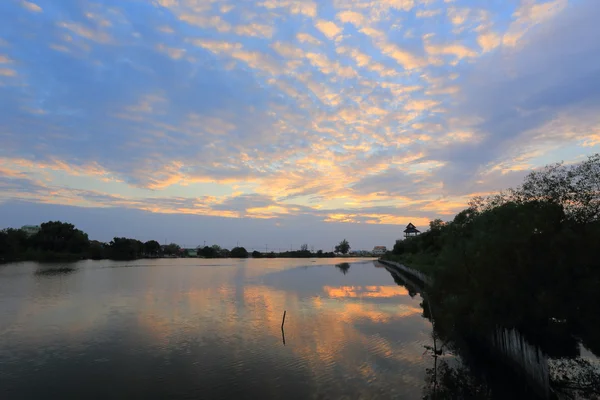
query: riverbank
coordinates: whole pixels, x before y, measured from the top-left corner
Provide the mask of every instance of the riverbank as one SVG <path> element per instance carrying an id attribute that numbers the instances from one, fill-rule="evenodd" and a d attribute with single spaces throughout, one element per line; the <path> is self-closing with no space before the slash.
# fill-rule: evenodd
<path id="1" fill-rule="evenodd" d="M 457 214 L 452 221 L 433 220 L 427 232 L 397 242 L 392 252 L 384 259 L 401 263 L 430 277 L 432 281 L 427 290 L 430 301 L 436 305 L 436 322 L 448 337 L 470 337 L 485 341 L 494 334 L 503 346 L 511 334 L 495 334 L 498 328 L 519 333 L 523 337 L 515 343 L 526 342 L 539 349 L 550 359 L 578 359 L 582 345 L 596 355 L 600 355 L 600 264 L 596 248 L 600 238 L 600 187 L 600 156 L 596 155 L 581 164 L 568 166 L 554 165 L 530 174 L 521 186 L 486 198 L 474 198 L 466 209 Z M 592 389 L 600 380 L 600 373 L 592 373 L 569 380 L 565 386 L 577 383 L 587 396 L 600 394 Z"/>

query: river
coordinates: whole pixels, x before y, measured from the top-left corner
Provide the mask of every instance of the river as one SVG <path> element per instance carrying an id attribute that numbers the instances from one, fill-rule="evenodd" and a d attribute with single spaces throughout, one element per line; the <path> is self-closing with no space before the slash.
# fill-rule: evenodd
<path id="1" fill-rule="evenodd" d="M 348 260 L 330 259 L 254 259 L 240 260 L 160 259 L 129 262 L 85 261 L 73 264 L 20 263 L 0 266 L 0 397 L 5 398 L 204 398 L 421 398 L 425 374 L 432 361 L 424 352 L 431 341 L 431 324 L 421 316 L 420 297 L 411 298 L 406 289 L 396 284 L 388 272 L 371 261 L 335 266 Z M 283 311 L 287 311 L 284 346 L 281 328 Z"/>
<path id="2" fill-rule="evenodd" d="M 216 398 L 264 399 L 275 398 L 298 399 L 382 398 L 417 399 L 431 396 L 439 386 L 453 399 L 465 395 L 465 387 L 484 398 L 492 392 L 475 381 L 469 370 L 461 367 L 461 359 L 450 352 L 435 357 L 431 322 L 423 316 L 422 297 L 404 286 L 376 261 L 332 259 L 251 259 L 241 260 L 159 259 L 128 262 L 104 261 L 84 261 L 72 264 L 23 263 L 0 265 L 0 399 L 77 398 L 211 399 Z M 284 310 L 286 314 L 283 336 L 281 326 Z"/>

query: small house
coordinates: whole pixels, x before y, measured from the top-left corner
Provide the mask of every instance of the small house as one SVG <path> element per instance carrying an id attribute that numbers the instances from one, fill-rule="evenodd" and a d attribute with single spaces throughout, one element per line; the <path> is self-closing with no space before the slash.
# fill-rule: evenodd
<path id="1" fill-rule="evenodd" d="M 411 223 L 409 223 L 404 231 L 405 237 L 406 238 L 416 236 L 420 234 L 421 232 Z"/>
<path id="2" fill-rule="evenodd" d="M 387 250 L 386 246 L 375 246 L 372 252 L 373 255 L 384 255 L 387 251 Z"/>

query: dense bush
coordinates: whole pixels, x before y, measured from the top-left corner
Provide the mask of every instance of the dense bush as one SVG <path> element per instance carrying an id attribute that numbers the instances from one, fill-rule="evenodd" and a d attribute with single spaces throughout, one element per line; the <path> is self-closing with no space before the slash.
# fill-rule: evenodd
<path id="1" fill-rule="evenodd" d="M 557 164 L 529 174 L 521 186 L 486 198 L 476 198 L 450 222 L 432 221 L 429 230 L 418 236 L 397 242 L 390 257 L 430 274 L 435 280 L 429 295 L 443 311 L 440 315 L 449 319 L 448 324 L 483 333 L 488 331 L 495 325 L 517 328 L 533 340 L 539 339 L 550 321 L 564 321 L 599 354 L 600 305 L 600 260 L 597 256 L 597 245 L 600 241 L 600 157 L 596 155 L 581 164 L 568 166 Z"/>

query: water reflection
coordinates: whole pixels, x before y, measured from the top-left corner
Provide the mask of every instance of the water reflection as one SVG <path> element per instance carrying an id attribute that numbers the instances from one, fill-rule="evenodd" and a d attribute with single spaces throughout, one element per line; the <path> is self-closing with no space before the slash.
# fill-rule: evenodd
<path id="1" fill-rule="evenodd" d="M 347 274 L 350 267 L 350 264 L 346 262 L 342 263 L 336 264 L 336 268 L 337 268 L 345 275 Z"/>
<path id="2" fill-rule="evenodd" d="M 141 397 L 148 398 L 358 398 L 420 398 L 428 359 L 423 353 L 423 346 L 430 343 L 430 324 L 422 318 L 418 300 L 410 298 L 405 289 L 394 284 L 386 271 L 369 264 L 351 264 L 352 273 L 339 275 L 338 260 L 326 260 L 330 265 L 304 268 L 287 260 L 252 260 L 213 266 L 203 265 L 201 260 L 158 260 L 126 264 L 145 268 L 122 268 L 111 262 L 85 262 L 76 265 L 77 273 L 62 274 L 60 280 L 35 278 L 36 265 L 9 267 L 0 271 L 0 358 L 4 374 L 0 374 L 0 396 L 4 398 L 38 398 L 50 392 L 60 397 L 83 398 Z M 281 325 L 284 309 L 287 313 L 284 332 Z M 23 268 L 30 270 L 29 275 L 17 273 Z"/>
<path id="3" fill-rule="evenodd" d="M 77 271 L 77 269 L 73 267 L 62 266 L 60 267 L 46 266 L 42 266 L 36 270 L 34 274 L 37 276 L 49 276 L 66 275 Z"/>

